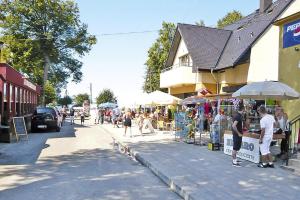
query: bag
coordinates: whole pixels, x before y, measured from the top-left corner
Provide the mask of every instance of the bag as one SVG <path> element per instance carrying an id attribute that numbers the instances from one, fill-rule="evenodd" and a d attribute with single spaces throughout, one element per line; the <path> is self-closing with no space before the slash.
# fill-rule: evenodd
<path id="1" fill-rule="evenodd" d="M 280 128 L 273 134 L 282 134 L 283 132 L 284 131 Z"/>

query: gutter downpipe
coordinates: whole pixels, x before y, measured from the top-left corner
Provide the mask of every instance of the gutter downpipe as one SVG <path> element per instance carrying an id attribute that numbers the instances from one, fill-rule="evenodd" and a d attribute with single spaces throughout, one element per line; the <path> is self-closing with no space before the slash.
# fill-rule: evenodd
<path id="1" fill-rule="evenodd" d="M 219 94 L 219 81 L 218 80 L 213 73 L 213 68 L 211 68 L 211 74 L 215 81 L 217 85 L 217 94 Z"/>

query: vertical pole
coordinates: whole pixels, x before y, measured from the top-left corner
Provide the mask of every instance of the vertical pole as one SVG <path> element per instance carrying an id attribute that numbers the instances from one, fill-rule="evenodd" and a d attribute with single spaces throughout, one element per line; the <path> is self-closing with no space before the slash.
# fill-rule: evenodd
<path id="1" fill-rule="evenodd" d="M 94 103 L 92 101 L 92 83 L 90 83 L 90 104 Z"/>

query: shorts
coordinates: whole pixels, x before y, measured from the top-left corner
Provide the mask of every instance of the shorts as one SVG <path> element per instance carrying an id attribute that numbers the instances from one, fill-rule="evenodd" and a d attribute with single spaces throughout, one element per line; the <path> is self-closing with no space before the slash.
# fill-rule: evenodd
<path id="1" fill-rule="evenodd" d="M 241 149 L 242 141 L 242 137 L 239 137 L 237 134 L 233 133 L 233 150 L 238 151 Z"/>
<path id="2" fill-rule="evenodd" d="M 264 137 L 262 143 L 261 145 L 260 143 L 260 151 L 263 156 L 269 154 L 270 152 L 270 145 L 272 141 L 272 137 Z"/>

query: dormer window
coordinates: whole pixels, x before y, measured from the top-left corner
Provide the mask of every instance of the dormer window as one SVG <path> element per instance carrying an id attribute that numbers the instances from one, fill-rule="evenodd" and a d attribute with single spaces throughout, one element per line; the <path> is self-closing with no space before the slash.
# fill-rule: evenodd
<path id="1" fill-rule="evenodd" d="M 189 54 L 186 54 L 186 55 L 179 57 L 179 65 L 182 66 L 190 66 L 190 63 Z"/>

